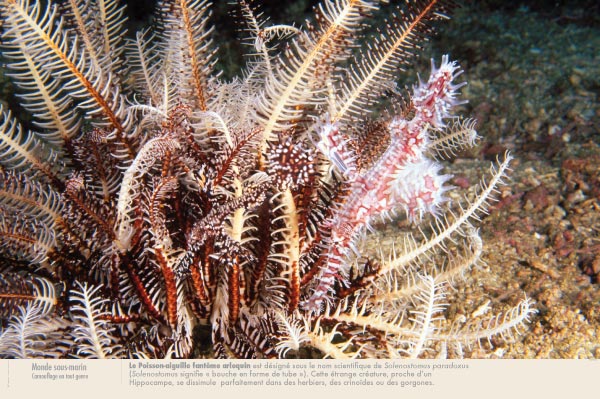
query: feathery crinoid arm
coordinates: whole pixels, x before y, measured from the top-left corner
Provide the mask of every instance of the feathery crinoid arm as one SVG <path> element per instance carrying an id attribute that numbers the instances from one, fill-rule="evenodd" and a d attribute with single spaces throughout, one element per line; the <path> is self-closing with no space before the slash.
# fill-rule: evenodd
<path id="1" fill-rule="evenodd" d="M 11 111 L 5 111 L 0 104 L 0 163 L 5 169 L 26 173 L 31 176 L 35 176 L 39 174 L 43 175 L 42 179 L 51 183 L 58 188 L 62 188 L 62 181 L 58 174 L 60 171 L 60 161 L 58 161 L 56 152 L 51 148 L 34 132 L 25 131 L 20 124 L 12 115 Z"/>
<path id="2" fill-rule="evenodd" d="M 23 216 L 7 213 L 4 209 L 0 209 L 0 242 L 6 255 L 16 262 L 25 261 L 34 266 L 48 266 L 49 256 L 53 254 L 56 248 L 58 235 L 54 229 L 49 224 L 31 217 Z"/>
<path id="3" fill-rule="evenodd" d="M 122 68 L 123 64 L 122 55 L 123 50 L 122 43 L 125 32 L 124 24 L 126 20 L 124 16 L 125 6 L 120 6 L 118 0 L 102 0 L 98 1 L 68 0 L 67 5 L 67 14 L 70 21 L 77 31 L 90 58 L 92 63 L 99 65 L 104 71 L 111 71 L 114 76 L 120 79 L 124 77 Z M 118 84 L 116 80 L 113 84 Z"/>
<path id="4" fill-rule="evenodd" d="M 61 336 L 60 328 L 66 326 L 60 321 L 53 318 L 56 301 L 56 295 L 54 287 L 49 281 L 40 278 L 32 279 L 25 279 L 22 273 L 17 272 L 13 269 L 0 267 L 0 329 L 0 358 L 25 358 L 58 357 L 62 352 L 56 342 Z"/>
<path id="5" fill-rule="evenodd" d="M 465 323 L 454 322 L 450 327 L 451 328 L 438 331 L 432 337 L 434 340 L 446 343 L 449 349 L 453 351 L 456 356 L 462 356 L 464 348 L 471 348 L 475 342 L 481 347 L 482 342 L 486 342 L 493 347 L 492 338 L 496 337 L 508 341 L 514 340 L 516 335 L 523 331 L 525 326 L 538 311 L 534 306 L 534 301 L 526 297 L 515 305 L 502 312 L 493 313 L 490 315 L 472 315 L 472 318 Z"/>
<path id="6" fill-rule="evenodd" d="M 376 1 L 350 0 L 325 0 L 318 10 L 318 27 L 292 39 L 287 51 L 278 59 L 274 75 L 267 77 L 264 91 L 258 103 L 259 118 L 264 126 L 264 136 L 261 151 L 266 150 L 266 142 L 272 140 L 275 132 L 281 132 L 293 127 L 305 110 L 304 107 L 323 103 L 328 98 L 324 89 L 334 70 L 334 66 L 349 57 L 356 30 L 360 29 L 363 18 L 377 8 Z"/>
<path id="7" fill-rule="evenodd" d="M 80 358 L 95 358 L 99 359 L 108 358 L 119 358 L 123 349 L 117 339 L 113 334 L 114 329 L 106 319 L 109 314 L 106 308 L 109 301 L 100 297 L 99 291 L 100 287 L 91 287 L 86 284 L 77 283 L 78 287 L 71 292 L 71 300 L 75 303 L 72 307 L 72 316 L 73 325 L 69 338 L 66 343 L 72 342 L 76 348 L 73 355 Z"/>
<path id="8" fill-rule="evenodd" d="M 474 147 L 478 143 L 479 139 L 476 129 L 476 120 L 469 118 L 453 118 L 443 129 L 437 130 L 432 132 L 431 139 L 427 150 L 434 158 L 441 159 L 450 159 L 463 150 Z"/>
<path id="9" fill-rule="evenodd" d="M 433 30 L 431 22 L 441 18 L 445 18 L 453 6 L 451 1 L 437 0 L 420 0 L 407 2 L 387 22 L 384 26 L 384 30 L 378 32 L 380 36 L 375 38 L 367 47 L 361 51 L 359 61 L 355 64 L 350 66 L 347 74 L 342 75 L 344 81 L 340 81 L 341 95 L 337 100 L 331 117 L 333 122 L 343 121 L 348 122 L 352 116 L 362 116 L 390 84 L 396 81 L 396 72 L 403 66 L 413 62 L 422 43 Z"/>
<path id="10" fill-rule="evenodd" d="M 35 264 L 45 265 L 49 255 L 54 251 L 56 242 L 56 222 L 60 220 L 58 198 L 58 194 L 52 188 L 44 188 L 33 179 L 37 177 L 42 181 L 51 183 L 57 188 L 62 187 L 62 182 L 51 166 L 55 158 L 54 153 L 42 144 L 41 140 L 32 132 L 27 135 L 9 112 L 5 113 L 0 106 L 0 162 L 5 171 L 0 174 L 0 243 L 12 260 L 28 260 Z"/>
<path id="11" fill-rule="evenodd" d="M 18 95 L 24 108 L 33 116 L 33 122 L 40 131 L 40 136 L 55 148 L 60 148 L 78 133 L 81 126 L 81 120 L 78 115 L 71 110 L 72 104 L 72 99 L 66 95 L 60 87 L 60 82 L 51 76 L 49 70 L 32 56 L 32 52 L 26 47 L 19 32 L 15 31 L 15 40 L 6 44 L 5 56 L 10 60 L 9 66 L 11 71 L 9 74 L 19 89 Z"/>
<path id="12" fill-rule="evenodd" d="M 148 141 L 142 148 L 131 165 L 126 169 L 120 188 L 117 205 L 117 217 L 115 229 L 116 243 L 120 251 L 124 252 L 131 249 L 131 237 L 135 233 L 133 219 L 136 213 L 135 204 L 135 199 L 142 194 L 142 186 L 139 176 L 147 173 L 154 164 L 162 160 L 166 153 L 176 150 L 179 146 L 178 142 L 174 138 L 165 135 Z"/>
<path id="13" fill-rule="evenodd" d="M 166 85 L 178 91 L 184 90 L 185 94 L 181 97 L 188 99 L 185 104 L 201 111 L 206 111 L 210 109 L 210 100 L 208 87 L 216 59 L 210 36 L 213 28 L 209 28 L 210 13 L 208 0 L 164 0 L 159 7 L 162 23 L 161 31 L 162 41 L 160 50 L 162 57 L 162 73 L 167 80 Z M 171 106 L 177 105 L 174 100 Z"/>
<path id="14" fill-rule="evenodd" d="M 163 99 L 161 91 L 164 90 L 164 73 L 161 69 L 162 65 L 159 58 L 158 46 L 155 35 L 148 30 L 144 30 L 136 33 L 135 39 L 128 39 L 127 44 L 125 49 L 130 67 L 130 72 L 133 77 L 133 87 L 135 91 L 141 95 L 143 101 L 157 107 L 161 104 L 166 107 L 166 104 L 162 104 Z M 168 108 L 163 108 L 162 111 L 166 116 Z"/>
<path id="15" fill-rule="evenodd" d="M 131 121 L 127 112 L 124 97 L 118 86 L 114 84 L 116 77 L 91 58 L 81 38 L 77 33 L 63 29 L 65 21 L 55 4 L 46 4 L 24 0 L 3 0 L 1 4 L 2 13 L 5 17 L 6 27 L 4 38 L 14 44 L 20 40 L 38 69 L 42 67 L 48 71 L 48 76 L 62 83 L 57 85 L 46 79 L 45 86 L 50 90 L 49 96 L 55 100 L 62 119 L 69 120 L 73 110 L 62 105 L 65 100 L 56 100 L 62 96 L 68 96 L 72 98 L 79 109 L 83 111 L 85 118 L 98 127 L 108 129 L 111 138 L 122 146 L 117 156 L 132 158 L 134 150 L 130 137 L 128 137 Z M 45 96 L 33 96 L 31 106 L 44 106 Z M 21 74 L 21 82 L 32 78 L 25 69 L 21 69 L 16 72 Z"/>
<path id="16" fill-rule="evenodd" d="M 0 332 L 0 357 L 15 358 L 29 358 L 52 357 L 58 357 L 61 353 L 55 349 L 56 339 L 60 337 L 60 332 L 57 332 L 56 321 L 52 318 L 37 304 L 30 304 L 25 307 L 19 307 L 10 320 L 8 327 Z"/>
<path id="17" fill-rule="evenodd" d="M 20 306 L 26 306 L 29 304 L 34 304 L 40 308 L 40 312 L 46 314 L 51 312 L 57 301 L 55 289 L 52 283 L 45 279 L 41 278 L 30 279 L 25 277 L 24 273 L 16 267 L 12 267 L 0 266 L 0 305 L 0 318 L 3 319 L 9 318 L 11 314 L 15 313 L 16 308 Z"/>
<path id="18" fill-rule="evenodd" d="M 0 245 L 3 249 L 3 263 L 17 267 L 21 272 L 35 274 L 40 267 L 52 271 L 51 264 L 60 242 L 62 235 L 61 227 L 63 218 L 64 205 L 61 200 L 60 192 L 64 187 L 64 166 L 60 157 L 61 153 L 54 151 L 53 146 L 37 133 L 23 129 L 19 122 L 13 117 L 10 111 L 5 111 L 0 105 L 0 181 Z M 24 305 L 22 321 L 37 319 L 38 311 Z"/>

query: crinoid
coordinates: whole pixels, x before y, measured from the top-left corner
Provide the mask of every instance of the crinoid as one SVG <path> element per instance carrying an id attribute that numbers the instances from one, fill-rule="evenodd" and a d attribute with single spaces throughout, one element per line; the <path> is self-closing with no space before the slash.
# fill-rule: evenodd
<path id="1" fill-rule="evenodd" d="M 446 57 L 433 66 L 429 78 L 415 85 L 406 101 L 393 98 L 397 72 L 415 59 L 435 20 L 446 18 L 453 5 L 447 1 L 413 0 L 390 12 L 388 21 L 360 51 L 357 42 L 374 12 L 391 6 L 363 0 L 325 0 L 316 10 L 315 23 L 304 28 L 268 24 L 248 1 L 238 1 L 251 47 L 248 65 L 240 77 L 225 82 L 217 77 L 207 1 L 162 1 L 153 29 L 125 38 L 123 10 L 114 0 L 93 2 L 72 0 L 58 6 L 35 1 L 1 0 L 4 52 L 21 104 L 32 116 L 32 130 L 27 132 L 5 107 L 0 114 L 0 241 L 2 245 L 0 287 L 0 354 L 5 357 L 184 357 L 201 356 L 253 358 L 300 356 L 393 358 L 400 357 L 460 356 L 463 345 L 513 333 L 534 313 L 527 298 L 509 311 L 486 318 L 457 322 L 445 319 L 447 287 L 479 260 L 483 245 L 473 224 L 485 210 L 507 170 L 510 156 L 490 169 L 475 198 L 457 205 L 448 200 L 449 178 L 439 160 L 475 143 L 475 121 L 454 116 L 458 100 L 460 67 Z M 378 224 L 404 218 L 412 230 L 401 233 L 393 246 L 372 250 L 362 249 Z M 210 331 L 210 344 L 194 338 L 194 331 Z M 388 112 L 368 113 L 379 105 Z"/>

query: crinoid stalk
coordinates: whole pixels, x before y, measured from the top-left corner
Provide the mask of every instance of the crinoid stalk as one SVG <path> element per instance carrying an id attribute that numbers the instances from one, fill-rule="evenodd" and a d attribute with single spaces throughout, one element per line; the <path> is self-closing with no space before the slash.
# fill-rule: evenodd
<path id="1" fill-rule="evenodd" d="M 507 312 L 460 322 L 445 319 L 450 285 L 481 260 L 482 242 L 473 224 L 486 209 L 510 164 L 508 155 L 484 177 L 475 198 L 454 205 L 447 196 L 449 175 L 440 161 L 476 143 L 475 121 L 455 115 L 460 100 L 461 68 L 446 56 L 432 65 L 429 77 L 417 83 L 403 101 L 393 96 L 398 73 L 418 56 L 421 42 L 434 31 L 434 21 L 446 18 L 454 6 L 449 1 L 413 0 L 395 9 L 378 1 L 326 0 L 317 8 L 315 22 L 302 28 L 268 23 L 250 2 L 240 0 L 241 23 L 248 37 L 248 64 L 240 77 L 224 82 L 216 72 L 209 4 L 205 1 L 161 1 L 155 25 L 129 39 L 124 33 L 124 9 L 115 1 L 69 0 L 60 4 L 22 0 L 1 0 L 4 52 L 22 107 L 32 115 L 32 130 L 25 130 L 5 106 L 0 115 L 0 243 L 0 355 L 4 357 L 185 357 L 201 356 L 255 358 L 298 356 L 399 358 L 403 357 L 461 356 L 463 346 L 514 333 L 534 313 L 527 298 Z M 413 232 L 402 234 L 392 247 L 368 251 L 362 245 L 382 221 L 406 219 Z M 365 27 L 382 7 L 390 17 L 379 31 L 369 34 Z M 193 341 L 194 331 L 210 331 L 210 346 Z M 388 108 L 387 112 L 369 113 L 374 108 Z"/>

